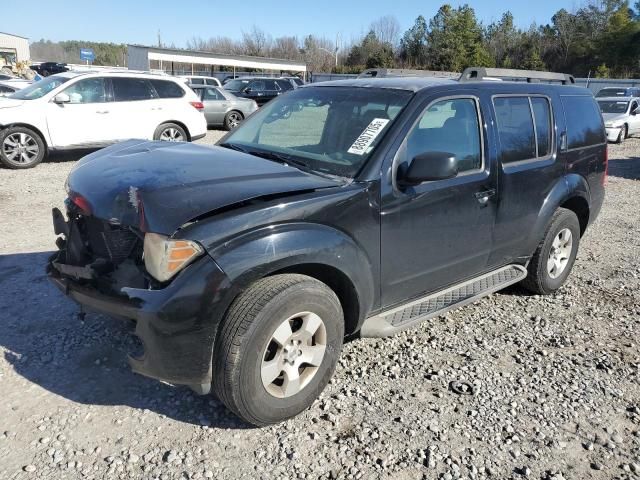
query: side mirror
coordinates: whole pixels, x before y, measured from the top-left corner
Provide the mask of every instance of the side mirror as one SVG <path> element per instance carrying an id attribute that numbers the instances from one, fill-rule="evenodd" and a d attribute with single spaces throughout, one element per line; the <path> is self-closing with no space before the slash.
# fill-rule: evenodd
<path id="1" fill-rule="evenodd" d="M 631 110 L 631 115 L 635 116 L 636 115 L 639 113 L 640 113 L 640 107 L 637 107 L 637 108 L 632 111 Z"/>
<path id="2" fill-rule="evenodd" d="M 58 93 L 54 98 L 54 103 L 59 104 L 63 104 L 72 102 L 68 94 L 64 93 Z"/>
<path id="3" fill-rule="evenodd" d="M 398 179 L 399 186 L 414 186 L 426 181 L 431 181 L 448 179 L 457 176 L 458 172 L 458 167 L 455 155 L 449 152 L 425 152 L 414 157 L 409 165 L 403 172 L 399 172 Z"/>
<path id="4" fill-rule="evenodd" d="M 249 87 L 247 87 L 242 90 L 244 94 L 245 93 L 249 93 L 251 92 L 251 88 Z"/>

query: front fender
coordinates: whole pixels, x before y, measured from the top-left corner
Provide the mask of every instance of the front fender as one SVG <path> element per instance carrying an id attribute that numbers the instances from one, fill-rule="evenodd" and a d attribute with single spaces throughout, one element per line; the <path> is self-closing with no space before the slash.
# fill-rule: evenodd
<path id="1" fill-rule="evenodd" d="M 590 191 L 589 186 L 585 178 L 577 174 L 567 174 L 558 180 L 545 198 L 539 211 L 535 225 L 531 232 L 537 233 L 530 238 L 525 251 L 530 253 L 534 251 L 543 238 L 547 227 L 551 220 L 555 211 L 570 198 L 577 197 L 582 197 L 590 206 Z"/>
<path id="2" fill-rule="evenodd" d="M 242 290 L 256 280 L 280 270 L 304 264 L 316 264 L 332 267 L 347 276 L 353 285 L 358 297 L 360 322 L 372 308 L 374 300 L 374 288 L 373 267 L 363 248 L 352 238 L 340 231 L 325 225 L 300 222 L 265 227 L 252 231 L 210 249 L 209 253 L 223 270 L 231 282 L 238 290 Z"/>

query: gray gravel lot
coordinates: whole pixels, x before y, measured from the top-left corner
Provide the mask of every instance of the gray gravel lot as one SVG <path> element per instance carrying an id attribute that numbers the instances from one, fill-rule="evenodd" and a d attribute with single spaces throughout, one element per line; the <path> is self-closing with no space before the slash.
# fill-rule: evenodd
<path id="1" fill-rule="evenodd" d="M 453 479 L 457 478 L 612 479 L 640 479 L 640 139 L 630 139 L 622 146 L 611 145 L 607 199 L 600 217 L 584 238 L 569 284 L 550 297 L 530 296 L 516 286 L 389 339 L 355 340 L 346 345 L 333 381 L 312 408 L 286 424 L 257 430 L 242 424 L 212 397 L 198 397 L 186 388 L 170 386 L 130 373 L 125 356 L 134 346 L 130 324 L 91 313 L 81 323 L 76 306 L 48 284 L 43 269 L 48 253 L 54 249 L 50 209 L 63 204 L 65 179 L 78 155 L 58 156 L 30 171 L 0 171 L 0 395 L 0 479 L 148 478 L 177 479 L 220 478 L 342 478 Z M 475 384 L 478 392 L 471 396 L 457 396 L 447 386 L 458 379 Z M 223 132 L 210 131 L 204 143 L 214 143 Z"/>

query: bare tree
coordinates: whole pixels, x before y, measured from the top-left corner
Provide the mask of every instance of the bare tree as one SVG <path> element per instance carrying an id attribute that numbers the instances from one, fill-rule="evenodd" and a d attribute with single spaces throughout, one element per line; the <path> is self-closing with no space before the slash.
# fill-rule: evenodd
<path id="1" fill-rule="evenodd" d="M 369 29 L 373 31 L 380 42 L 390 44 L 394 49 L 398 45 L 400 34 L 400 30 L 401 28 L 399 22 L 395 16 L 391 15 L 385 15 L 372 22 Z"/>
<path id="2" fill-rule="evenodd" d="M 244 54 L 254 56 L 262 56 L 266 55 L 271 43 L 271 37 L 267 35 L 264 31 L 255 25 L 253 25 L 249 31 L 242 33 L 242 42 L 244 49 Z"/>

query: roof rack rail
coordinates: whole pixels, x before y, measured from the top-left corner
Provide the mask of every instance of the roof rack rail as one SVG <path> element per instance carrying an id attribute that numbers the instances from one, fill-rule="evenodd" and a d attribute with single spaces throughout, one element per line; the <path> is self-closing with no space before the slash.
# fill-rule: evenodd
<path id="1" fill-rule="evenodd" d="M 528 70 L 511 69 L 501 68 L 473 67 L 468 67 L 463 72 L 459 79 L 460 82 L 464 82 L 484 80 L 500 80 L 504 78 L 511 79 L 524 79 L 529 83 L 533 83 L 543 81 L 555 81 L 560 82 L 564 85 L 571 84 L 575 84 L 575 78 L 569 74 Z"/>
<path id="2" fill-rule="evenodd" d="M 425 77 L 448 78 L 454 79 L 459 77 L 459 74 L 455 72 L 408 69 L 380 68 L 370 68 L 372 69 L 367 69 L 360 73 L 357 78 L 372 78 L 395 77 Z"/>

